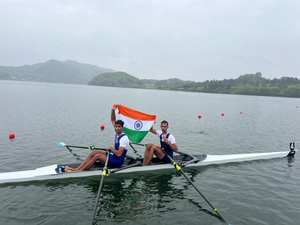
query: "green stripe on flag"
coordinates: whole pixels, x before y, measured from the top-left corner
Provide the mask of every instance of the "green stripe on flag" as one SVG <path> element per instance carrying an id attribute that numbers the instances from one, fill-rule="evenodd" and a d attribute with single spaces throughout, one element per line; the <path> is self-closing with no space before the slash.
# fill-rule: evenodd
<path id="1" fill-rule="evenodd" d="M 123 131 L 128 137 L 131 142 L 140 143 L 145 136 L 147 135 L 148 131 L 138 131 L 129 129 L 125 127 L 124 126 Z"/>

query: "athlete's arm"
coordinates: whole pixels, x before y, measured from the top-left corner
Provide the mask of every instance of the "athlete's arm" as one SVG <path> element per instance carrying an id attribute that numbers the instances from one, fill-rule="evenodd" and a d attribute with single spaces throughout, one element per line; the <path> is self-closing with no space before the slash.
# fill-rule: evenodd
<path id="1" fill-rule="evenodd" d="M 129 144 L 129 140 L 127 136 L 123 136 L 120 140 L 119 150 L 117 150 L 110 146 L 108 149 L 109 150 L 115 155 L 118 157 L 121 157 L 123 153 L 127 148 L 128 150 Z"/>
<path id="2" fill-rule="evenodd" d="M 149 131 L 153 133 L 153 134 L 157 134 L 157 133 L 155 129 L 153 129 L 153 125 Z"/>
<path id="3" fill-rule="evenodd" d="M 170 144 L 169 146 L 173 151 L 177 153 L 178 151 L 178 147 L 176 143 L 172 143 L 174 144 Z"/>
<path id="4" fill-rule="evenodd" d="M 118 157 L 121 157 L 125 149 L 125 147 L 119 146 L 119 150 L 117 150 L 110 146 L 110 147 L 107 148 L 107 150 L 109 150 L 115 155 Z"/>
<path id="5" fill-rule="evenodd" d="M 114 104 L 111 108 L 111 121 L 114 127 L 116 121 L 115 110 L 116 108 L 117 110 L 117 104 Z"/>
<path id="6" fill-rule="evenodd" d="M 173 151 L 177 153 L 178 151 L 178 147 L 176 143 L 175 144 L 175 140 L 174 136 L 170 135 L 169 139 L 166 139 L 164 140 L 167 145 L 169 145 L 169 146 Z M 170 138 L 170 142 L 169 140 Z"/>

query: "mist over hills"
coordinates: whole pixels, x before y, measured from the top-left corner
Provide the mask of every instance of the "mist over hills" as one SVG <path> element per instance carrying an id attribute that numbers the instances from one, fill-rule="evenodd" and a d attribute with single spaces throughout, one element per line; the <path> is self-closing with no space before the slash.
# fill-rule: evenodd
<path id="1" fill-rule="evenodd" d="M 11 66 L 0 66 L 0 79 L 5 80 L 24 80 L 31 81 L 48 82 L 61 83 L 82 84 L 86 84 L 94 77 L 102 73 L 107 72 L 114 72 L 114 70 L 106 68 L 102 68 L 94 65 L 79 63 L 75 61 L 71 60 L 63 61 L 63 62 L 56 60 L 51 59 L 43 63 L 13 67 Z"/>

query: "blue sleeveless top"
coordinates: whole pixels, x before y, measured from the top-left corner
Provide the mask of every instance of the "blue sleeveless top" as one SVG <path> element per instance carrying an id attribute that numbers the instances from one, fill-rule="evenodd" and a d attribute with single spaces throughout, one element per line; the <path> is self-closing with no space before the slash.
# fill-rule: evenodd
<path id="1" fill-rule="evenodd" d="M 167 135 L 164 135 L 163 132 L 160 136 L 160 140 L 161 148 L 164 148 L 165 152 L 172 158 L 173 158 L 173 151 L 170 147 L 170 146 L 166 144 L 167 143 L 161 140 L 163 139 L 167 139 L 169 137 L 170 133 L 167 133 Z M 161 160 L 168 162 L 170 162 L 170 159 L 165 155 L 163 159 Z"/>
<path id="2" fill-rule="evenodd" d="M 118 137 L 116 133 L 115 138 L 115 149 L 118 150 L 119 150 L 120 143 L 120 139 L 124 136 L 127 135 L 123 133 L 123 134 Z M 125 149 L 120 157 L 117 158 L 123 159 L 122 160 L 123 162 L 125 158 L 127 153 L 127 149 Z"/>
<path id="3" fill-rule="evenodd" d="M 127 153 L 127 149 L 125 149 L 120 157 L 117 156 L 111 153 L 109 158 L 108 165 L 109 167 L 114 168 L 118 168 L 122 166 L 124 162 Z M 123 134 L 118 137 L 116 133 L 115 138 L 115 146 L 114 146 L 116 150 L 119 150 L 120 143 L 120 139 L 124 136 L 127 135 L 123 133 Z"/>

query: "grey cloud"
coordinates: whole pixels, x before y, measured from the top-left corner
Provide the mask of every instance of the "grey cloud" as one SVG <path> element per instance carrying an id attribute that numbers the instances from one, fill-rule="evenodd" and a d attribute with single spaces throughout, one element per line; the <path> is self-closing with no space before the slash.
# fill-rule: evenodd
<path id="1" fill-rule="evenodd" d="M 139 78 L 146 78 L 165 79 L 174 77 L 187 80 L 201 81 L 214 79 L 218 80 L 235 78 L 242 74 L 261 71 L 264 77 L 271 78 L 286 76 L 292 76 L 300 78 L 297 59 L 300 48 L 299 39 L 300 34 L 299 29 L 300 21 L 299 17 L 300 5 L 299 1 L 277 1 L 273 0 L 259 1 L 237 1 L 233 0 L 219 1 L 181 1 L 177 0 L 169 1 L 140 1 L 136 0 L 126 1 L 20 1 L 0 1 L 0 50 L 0 65 L 13 66 L 42 62 L 52 58 L 59 60 L 71 59 L 80 62 L 94 64 L 99 66 L 127 72 Z"/>

